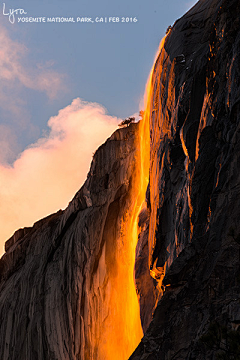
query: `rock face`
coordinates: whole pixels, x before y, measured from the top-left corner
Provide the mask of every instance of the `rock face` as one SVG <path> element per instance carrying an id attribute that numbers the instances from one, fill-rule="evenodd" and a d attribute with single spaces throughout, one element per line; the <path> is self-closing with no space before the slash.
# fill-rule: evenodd
<path id="1" fill-rule="evenodd" d="M 189 360 L 240 359 L 240 222 L 240 171 L 240 4 L 239 0 L 200 0 L 187 14 L 177 21 L 168 34 L 154 66 L 152 77 L 152 91 L 149 112 L 150 130 L 141 141 L 150 141 L 150 179 L 146 197 L 146 206 L 142 207 L 138 195 L 142 173 L 138 165 L 140 147 L 138 125 L 133 124 L 116 132 L 95 154 L 87 180 L 66 209 L 37 222 L 33 227 L 19 230 L 6 244 L 6 253 L 0 261 L 0 360 L 24 360 L 44 359 L 71 360 L 122 360 L 128 358 L 141 336 L 134 285 L 132 279 L 135 245 L 132 239 L 137 237 L 137 215 L 140 210 L 138 225 L 140 231 L 136 250 L 135 277 L 141 312 L 141 321 L 145 334 L 139 345 L 131 356 L 130 360 Z"/>
<path id="2" fill-rule="evenodd" d="M 115 359 L 127 358 L 137 345 L 141 336 L 135 330 L 140 322 L 139 311 L 136 321 L 126 326 L 129 314 L 124 305 L 129 300 L 126 294 L 130 292 L 127 280 L 119 281 L 119 276 L 129 277 L 129 257 L 123 252 L 130 252 L 126 242 L 124 226 L 128 225 L 127 217 L 131 218 L 136 195 L 133 190 L 136 174 L 136 160 L 137 152 L 135 142 L 139 124 L 133 124 L 117 131 L 96 151 L 86 182 L 73 199 L 66 210 L 61 211 L 35 223 L 33 227 L 19 230 L 6 244 L 6 252 L 0 262 L 0 360 L 69 359 L 109 359 L 109 352 L 116 351 Z M 115 289 L 120 292 L 121 308 L 114 307 Z M 132 339 L 127 332 L 136 332 L 135 342 L 126 341 L 126 337 Z M 116 258 L 119 258 L 126 272 L 122 273 Z M 125 341 L 126 347 L 122 350 L 119 338 Z M 112 313 L 117 310 L 122 322 Z M 133 268 L 131 273 L 133 285 Z M 122 285 L 121 293 L 118 283 Z"/>
<path id="3" fill-rule="evenodd" d="M 148 241 L 149 245 L 149 263 L 152 276 L 157 280 L 163 291 L 154 314 L 153 320 L 139 346 L 130 358 L 131 360 L 160 359 L 240 359 L 239 345 L 240 334 L 237 330 L 240 324 L 240 265 L 239 261 L 240 229 L 240 175 L 239 171 L 240 159 L 240 21 L 240 2 L 236 0 L 200 0 L 187 14 L 177 21 L 166 38 L 164 46 L 156 61 L 152 78 L 153 94 L 150 116 L 151 153 L 150 158 L 150 191 L 148 199 L 148 207 L 150 216 Z"/>

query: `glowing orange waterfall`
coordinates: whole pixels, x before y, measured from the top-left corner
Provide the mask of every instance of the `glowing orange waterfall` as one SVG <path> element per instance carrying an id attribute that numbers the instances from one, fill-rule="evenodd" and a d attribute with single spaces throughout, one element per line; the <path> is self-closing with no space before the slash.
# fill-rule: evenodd
<path id="1" fill-rule="evenodd" d="M 153 81 L 154 73 L 154 68 L 157 58 L 160 54 L 164 44 L 166 37 L 168 33 L 163 37 L 160 43 L 159 48 L 155 56 L 154 63 L 149 76 L 146 86 L 144 98 L 144 115 L 143 120 L 140 124 L 139 138 L 140 150 L 140 167 L 141 189 L 141 194 L 143 203 L 144 203 L 146 190 L 149 180 L 150 156 L 150 122 L 152 114 L 153 109 L 154 87 Z M 153 268 L 150 272 L 151 276 L 157 280 L 157 277 Z M 159 284 L 159 293 L 161 290 L 161 284 Z"/>
<path id="2" fill-rule="evenodd" d="M 144 201 L 145 197 L 146 190 L 149 180 L 150 153 L 150 135 L 149 124 L 152 111 L 153 90 L 153 75 L 155 62 L 157 58 L 160 53 L 165 41 L 166 35 L 161 41 L 157 52 L 155 58 L 154 63 L 149 76 L 146 86 L 144 97 L 144 114 L 143 119 L 140 123 L 139 139 L 140 151 L 140 155 L 138 160 L 140 169 L 141 188 L 140 192 L 141 192 L 142 201 Z"/>
<path id="3" fill-rule="evenodd" d="M 109 297 L 103 306 L 108 308 L 105 322 L 102 331 L 100 343 L 100 360 L 127 360 L 139 343 L 143 335 L 141 324 L 139 305 L 134 280 L 135 250 L 138 238 L 138 227 L 137 227 L 139 211 L 145 195 L 145 193 L 141 188 L 141 183 L 139 180 L 140 173 L 138 165 L 132 180 L 131 199 L 134 200 L 130 205 L 127 212 L 124 212 L 120 226 L 119 236 L 116 243 L 116 248 L 115 264 L 111 267 L 112 271 L 109 277 Z"/>
<path id="4" fill-rule="evenodd" d="M 108 309 L 106 316 L 107 319 L 102 330 L 100 345 L 100 360 L 127 360 L 140 341 L 143 335 L 140 318 L 140 314 L 139 305 L 134 280 L 135 251 L 138 239 L 138 216 L 141 209 L 145 203 L 145 196 L 149 178 L 150 143 L 149 124 L 149 120 L 151 112 L 151 102 L 153 93 L 152 82 L 153 69 L 152 68 L 148 81 L 144 98 L 144 105 L 145 107 L 143 119 L 139 125 L 138 137 L 136 141 L 137 150 L 135 177 L 132 181 L 131 198 L 135 200 L 130 206 L 127 213 L 123 214 L 120 233 L 121 234 L 117 241 L 116 265 L 113 268 L 114 273 L 110 275 L 109 284 L 109 297 L 105 304 Z M 163 46 L 164 38 L 160 44 L 160 48 Z"/>

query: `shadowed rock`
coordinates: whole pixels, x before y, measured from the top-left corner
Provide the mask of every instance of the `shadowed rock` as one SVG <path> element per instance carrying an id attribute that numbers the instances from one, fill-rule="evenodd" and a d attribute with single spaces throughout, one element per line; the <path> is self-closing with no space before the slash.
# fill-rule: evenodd
<path id="1" fill-rule="evenodd" d="M 127 210 L 131 215 L 131 207 L 134 203 L 131 190 L 135 169 L 135 161 L 136 152 L 135 139 L 139 124 L 132 124 L 128 127 L 118 130 L 95 153 L 86 182 L 76 194 L 66 209 L 39 221 L 31 228 L 20 229 L 6 243 L 6 252 L 0 261 L 0 360 L 37 360 L 56 359 L 61 360 L 100 359 L 99 344 L 105 340 L 100 338 L 104 333 L 103 329 L 110 325 L 107 321 L 109 309 L 108 304 L 111 293 L 110 283 L 117 274 L 118 268 L 115 258 L 119 250 L 117 240 L 122 230 L 120 225 Z"/>
<path id="2" fill-rule="evenodd" d="M 207 360 L 220 358 L 239 359 L 239 353 L 237 342 L 239 338 L 240 314 L 240 222 L 240 55 L 240 4 L 238 0 L 201 0 L 168 31 L 164 46 L 155 63 L 152 83 L 153 93 L 150 123 L 150 179 L 146 199 L 147 206 L 139 213 L 139 239 L 136 251 L 135 276 L 141 311 L 141 319 L 145 335 L 130 360 Z M 25 360 L 41 359 L 76 360 L 100 359 L 99 346 L 109 317 L 110 279 L 115 279 L 117 272 L 117 250 L 122 245 L 115 240 L 121 238 L 123 218 L 132 211 L 135 199 L 132 191 L 136 173 L 135 157 L 138 150 L 135 141 L 138 125 L 132 124 L 117 131 L 95 154 L 87 180 L 66 209 L 37 222 L 32 228 L 20 229 L 6 244 L 6 253 L 0 261 L 0 360 Z M 113 324 L 115 333 L 121 338 L 117 324 Z M 158 304 L 152 319 L 152 312 L 158 299 Z"/>
<path id="3" fill-rule="evenodd" d="M 231 336 L 237 338 L 235 333 L 239 326 L 240 300 L 239 262 L 240 228 L 239 218 L 240 214 L 240 168 L 240 57 L 239 53 L 240 39 L 239 1 L 200 0 L 189 12 L 176 22 L 166 39 L 164 47 L 155 64 L 153 78 L 154 93 L 152 103 L 150 126 L 151 140 L 149 222 L 149 260 L 151 272 L 165 289 L 153 316 L 153 320 L 139 346 L 130 358 L 131 360 L 216 359 L 218 355 L 225 359 L 237 359 L 240 355 L 237 345 L 230 351 Z M 213 328 L 218 329 L 218 341 L 214 338 L 209 342 Z"/>

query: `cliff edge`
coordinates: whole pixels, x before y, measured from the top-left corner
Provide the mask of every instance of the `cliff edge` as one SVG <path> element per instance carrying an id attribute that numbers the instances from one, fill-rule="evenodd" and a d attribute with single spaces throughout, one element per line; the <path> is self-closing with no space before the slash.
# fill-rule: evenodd
<path id="1" fill-rule="evenodd" d="M 6 252 L 0 261 L 0 360 L 56 359 L 61 360 L 124 360 L 181 360 L 240 359 L 240 222 L 240 175 L 239 171 L 240 157 L 240 0 L 200 0 L 190 11 L 175 23 L 166 36 L 155 62 L 150 82 L 151 96 L 144 121 L 118 130 L 96 152 L 86 181 L 66 209 L 39 221 L 31 228 L 19 229 L 6 244 Z M 149 170 L 149 183 L 145 200 L 139 194 L 142 190 L 143 176 Z M 150 152 L 149 169 L 141 169 L 146 165 L 143 143 L 149 142 Z M 141 335 L 140 315 L 143 329 L 145 333 L 139 345 Z M 133 280 L 134 261 L 136 290 Z M 141 313 L 138 308 L 136 289 Z"/>
<path id="2" fill-rule="evenodd" d="M 137 345 L 140 337 L 136 331 L 137 321 L 140 324 L 139 310 L 136 316 L 136 321 L 126 326 L 129 317 L 128 308 L 124 307 L 130 292 L 128 278 L 131 278 L 134 294 L 133 269 L 126 253 L 130 253 L 126 239 L 124 226 L 128 224 L 128 218 L 132 215 L 136 197 L 133 189 L 136 182 L 136 141 L 139 124 L 131 124 L 130 126 L 117 130 L 95 153 L 87 179 L 66 209 L 39 221 L 31 228 L 20 229 L 6 243 L 6 252 L 0 261 L 0 360 L 10 360 L 56 359 L 60 360 L 95 359 L 106 358 L 110 351 L 116 351 L 116 359 L 127 358 Z M 128 332 L 136 332 L 137 339 L 133 342 Z M 121 309 L 116 301 L 115 290 L 120 300 Z M 121 339 L 125 341 L 125 348 L 121 349 Z M 117 260 L 121 259 L 123 270 Z M 122 284 L 121 292 L 117 284 Z M 112 348 L 108 348 L 110 341 Z"/>
<path id="3" fill-rule="evenodd" d="M 153 94 L 150 115 L 150 181 L 148 199 L 149 221 L 148 240 L 150 273 L 159 284 L 159 300 L 150 325 L 139 346 L 129 359 L 162 359 L 239 359 L 240 321 L 240 271 L 239 262 L 240 228 L 239 218 L 240 212 L 240 175 L 239 171 L 240 157 L 240 22 L 239 18 L 240 4 L 238 0 L 200 0 L 188 13 L 178 20 L 168 34 L 154 66 L 152 80 Z"/>

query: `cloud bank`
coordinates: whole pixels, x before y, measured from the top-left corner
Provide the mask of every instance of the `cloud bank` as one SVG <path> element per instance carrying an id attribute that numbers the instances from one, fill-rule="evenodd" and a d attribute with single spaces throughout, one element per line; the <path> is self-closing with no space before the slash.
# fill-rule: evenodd
<path id="1" fill-rule="evenodd" d="M 3 251 L 4 243 L 16 229 L 26 226 L 30 226 L 39 219 L 66 206 L 85 180 L 93 153 L 117 127 L 119 119 L 107 115 L 104 107 L 96 103 L 86 102 L 78 98 L 72 101 L 71 105 L 59 111 L 58 115 L 50 118 L 48 122 L 50 133 L 41 138 L 37 142 L 21 153 L 19 157 L 12 166 L 0 165 L 0 226 L 1 230 L 0 239 L 0 256 Z"/>

